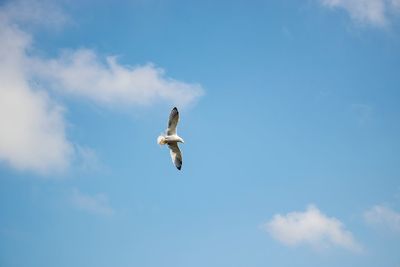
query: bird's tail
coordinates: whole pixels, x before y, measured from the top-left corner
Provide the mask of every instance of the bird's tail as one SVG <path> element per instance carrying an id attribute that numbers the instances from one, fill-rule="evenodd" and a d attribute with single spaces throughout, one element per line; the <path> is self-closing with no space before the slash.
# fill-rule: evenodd
<path id="1" fill-rule="evenodd" d="M 166 138 L 162 135 L 160 135 L 157 139 L 157 143 L 160 145 L 165 145 L 167 143 Z"/>

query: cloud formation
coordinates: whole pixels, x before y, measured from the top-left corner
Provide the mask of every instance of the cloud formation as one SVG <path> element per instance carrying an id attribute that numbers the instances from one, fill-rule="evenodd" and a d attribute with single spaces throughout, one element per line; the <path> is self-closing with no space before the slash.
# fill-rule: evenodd
<path id="1" fill-rule="evenodd" d="M 310 245 L 315 248 L 323 248 L 331 246 L 335 246 L 342 247 L 349 250 L 357 252 L 361 251 L 361 247 L 355 240 L 350 232 L 344 229 L 343 224 L 338 219 L 324 215 L 318 208 L 312 205 L 309 205 L 305 212 L 291 212 L 285 215 L 277 214 L 268 222 L 264 225 L 264 229 L 275 239 L 284 244 L 290 246 L 294 246 L 302 244 Z"/>
<path id="2" fill-rule="evenodd" d="M 93 196 L 81 193 L 78 189 L 74 189 L 70 198 L 71 202 L 75 207 L 79 209 L 93 214 L 105 216 L 110 216 L 115 213 L 109 203 L 108 197 L 102 193 L 93 195 Z"/>
<path id="3" fill-rule="evenodd" d="M 65 52 L 60 58 L 48 60 L 38 59 L 32 61 L 33 65 L 32 70 L 35 70 L 35 75 L 42 80 L 46 81 L 54 89 L 61 90 L 62 92 L 92 100 L 100 104 L 113 105 L 147 105 L 162 101 L 168 102 L 176 105 L 183 106 L 190 104 L 203 94 L 201 86 L 197 84 L 189 84 L 166 77 L 164 70 L 152 64 L 148 64 L 139 66 L 125 66 L 118 63 L 116 57 L 109 56 L 102 60 L 94 51 L 87 49 L 78 49 L 80 50 Z"/>
<path id="4" fill-rule="evenodd" d="M 163 69 L 151 64 L 132 67 L 119 64 L 115 57 L 103 57 L 88 49 L 71 50 L 55 58 L 44 58 L 33 53 L 32 35 L 27 29 L 33 26 L 60 28 L 68 19 L 61 10 L 50 2 L 40 1 L 13 1 L 0 6 L 0 161 L 18 170 L 25 170 L 45 174 L 62 171 L 68 168 L 74 158 L 78 154 L 73 143 L 67 138 L 64 114 L 66 109 L 49 97 L 49 90 L 86 98 L 102 105 L 144 106 L 162 102 L 182 106 L 191 104 L 204 93 L 200 85 L 186 83 L 167 77 Z"/>
<path id="5" fill-rule="evenodd" d="M 393 15 L 397 15 L 400 11 L 400 0 L 319 0 L 322 5 L 329 8 L 336 9 L 342 9 L 346 11 L 352 19 L 358 23 L 372 25 L 380 27 L 386 26 L 389 21 L 389 17 Z"/>
<path id="6" fill-rule="evenodd" d="M 65 126 L 62 107 L 51 100 L 44 90 L 36 87 L 30 82 L 26 69 L 27 61 L 27 51 L 31 44 L 31 36 L 14 25 L 6 13 L 0 10 L 0 125 L 0 160 L 19 170 L 33 170 L 40 173 L 45 173 L 55 170 L 59 171 L 68 167 L 70 157 L 72 153 L 72 146 L 65 136 Z"/>
<path id="7" fill-rule="evenodd" d="M 400 234 L 400 213 L 393 210 L 385 206 L 381 205 L 376 205 L 367 210 L 364 214 L 364 218 L 366 222 L 372 225 L 375 225 L 383 227 L 387 229 L 389 229 Z"/>

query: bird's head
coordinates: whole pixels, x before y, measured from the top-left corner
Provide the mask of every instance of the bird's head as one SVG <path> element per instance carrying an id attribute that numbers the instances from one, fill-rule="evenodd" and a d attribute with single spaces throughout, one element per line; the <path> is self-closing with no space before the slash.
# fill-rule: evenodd
<path id="1" fill-rule="evenodd" d="M 164 136 L 160 135 L 157 139 L 157 143 L 160 145 L 165 145 L 167 142 Z"/>

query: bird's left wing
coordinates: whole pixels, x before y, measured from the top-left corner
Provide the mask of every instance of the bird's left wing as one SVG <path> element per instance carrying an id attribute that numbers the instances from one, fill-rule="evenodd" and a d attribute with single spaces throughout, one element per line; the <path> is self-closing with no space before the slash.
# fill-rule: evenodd
<path id="1" fill-rule="evenodd" d="M 176 133 L 176 129 L 179 119 L 179 113 L 177 108 L 175 106 L 171 111 L 169 118 L 167 131 L 167 135 L 175 135 Z"/>
<path id="2" fill-rule="evenodd" d="M 178 170 L 181 170 L 182 164 L 182 154 L 179 148 L 177 143 L 169 143 L 168 146 L 170 150 L 170 154 L 172 159 L 172 161 L 175 165 Z"/>

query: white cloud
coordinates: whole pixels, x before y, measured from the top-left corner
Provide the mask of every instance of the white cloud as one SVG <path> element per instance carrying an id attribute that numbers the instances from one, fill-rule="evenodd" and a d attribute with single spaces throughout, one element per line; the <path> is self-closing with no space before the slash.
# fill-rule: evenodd
<path id="1" fill-rule="evenodd" d="M 355 21 L 359 23 L 372 25 L 380 27 L 386 26 L 388 23 L 390 15 L 397 14 L 400 9 L 400 0 L 319 0 L 322 5 L 334 9 L 343 9 L 348 12 L 351 18 Z"/>
<path id="2" fill-rule="evenodd" d="M 66 123 L 64 119 L 64 108 L 49 97 L 48 90 L 56 89 L 60 92 L 86 98 L 105 105 L 122 105 L 129 106 L 154 104 L 161 101 L 181 106 L 191 104 L 201 95 L 203 91 L 200 85 L 186 83 L 172 79 L 166 76 L 163 70 L 150 64 L 133 67 L 120 65 L 114 57 L 106 57 L 105 61 L 92 50 L 84 49 L 68 52 L 57 58 L 45 58 L 35 55 L 32 43 L 33 37 L 27 29 L 33 25 L 40 26 L 59 27 L 68 20 L 62 11 L 49 1 L 13 1 L 0 6 L 0 146 L 0 163 L 4 162 L 15 169 L 32 171 L 42 174 L 46 174 L 67 169 L 72 159 L 80 153 L 66 136 Z"/>
<path id="3" fill-rule="evenodd" d="M 78 189 L 74 189 L 70 198 L 72 204 L 77 208 L 84 211 L 94 214 L 106 216 L 110 216 L 115 213 L 109 203 L 108 197 L 102 193 L 93 195 L 93 196 L 81 193 Z"/>
<path id="4" fill-rule="evenodd" d="M 48 82 L 51 87 L 73 95 L 87 98 L 101 104 L 112 105 L 146 105 L 153 104 L 159 101 L 163 101 L 181 106 L 187 105 L 193 102 L 204 93 L 201 86 L 196 84 L 189 84 L 166 77 L 163 69 L 155 67 L 153 64 L 149 64 L 135 67 L 122 65 L 117 62 L 116 57 L 109 56 L 102 60 L 94 51 L 87 49 L 81 49 L 75 51 L 65 52 L 60 58 L 49 60 L 38 59 L 33 62 L 34 66 L 35 74 L 41 79 Z"/>
<path id="5" fill-rule="evenodd" d="M 375 205 L 365 212 L 364 215 L 365 220 L 370 224 L 381 226 L 385 228 L 390 229 L 395 232 L 400 233 L 400 213 L 382 205 Z"/>
<path id="6" fill-rule="evenodd" d="M 44 91 L 36 88 L 30 83 L 26 68 L 27 58 L 27 50 L 30 46 L 30 35 L 22 31 L 4 16 L 4 13 L 0 13 L 0 127 L 0 161 L 6 162 L 13 167 L 19 170 L 33 170 L 40 173 L 45 173 L 55 170 L 59 171 L 67 168 L 72 151 L 72 147 L 65 136 L 65 124 L 63 118 L 63 109 L 52 101 Z"/>
<path id="7" fill-rule="evenodd" d="M 317 207 L 310 205 L 305 212 L 291 212 L 285 215 L 276 214 L 272 219 L 264 225 L 265 230 L 274 238 L 284 244 L 290 246 L 294 246 L 302 244 L 307 244 L 317 248 L 321 248 L 328 247 L 332 245 L 342 247 L 356 252 L 361 251 L 361 247 L 354 239 L 350 231 L 345 230 L 343 224 L 338 219 L 324 215 Z"/>

